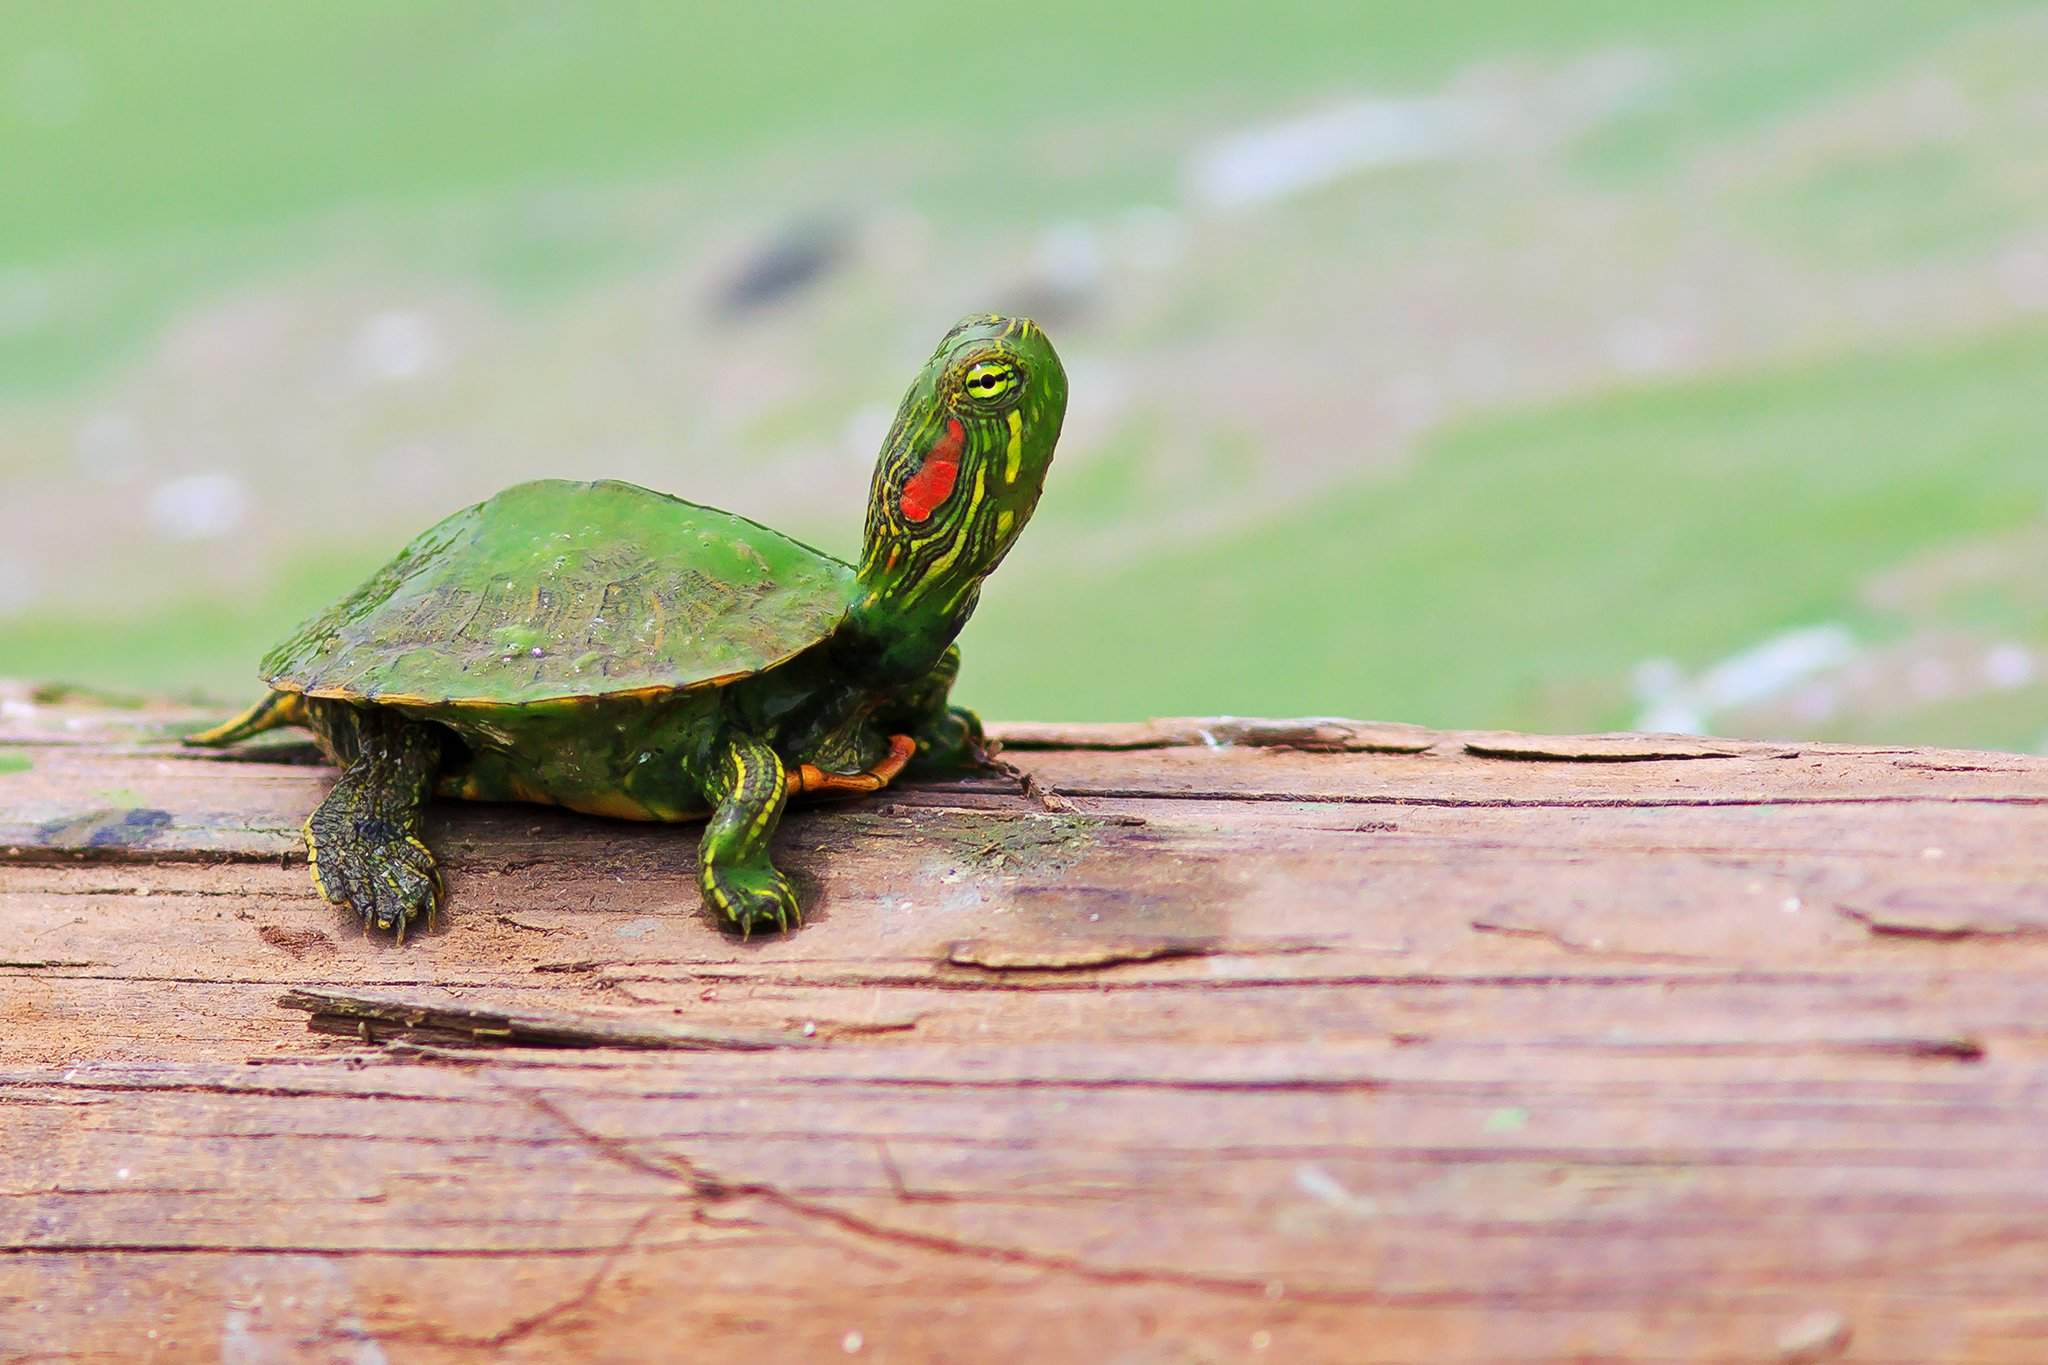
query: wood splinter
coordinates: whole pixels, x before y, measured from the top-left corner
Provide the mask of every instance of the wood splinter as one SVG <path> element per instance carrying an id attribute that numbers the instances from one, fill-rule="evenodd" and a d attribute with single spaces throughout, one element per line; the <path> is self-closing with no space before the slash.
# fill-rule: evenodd
<path id="1" fill-rule="evenodd" d="M 610 1048 L 651 1050 L 724 1050 L 753 1051 L 811 1045 L 802 1035 L 714 1028 L 671 1022 L 643 1022 L 537 1010 L 497 1010 L 316 989 L 296 989 L 279 996 L 281 1007 L 307 1011 L 310 1031 L 358 1038 L 368 1044 L 400 1038 L 410 1041 L 461 1045 L 548 1048 Z"/>

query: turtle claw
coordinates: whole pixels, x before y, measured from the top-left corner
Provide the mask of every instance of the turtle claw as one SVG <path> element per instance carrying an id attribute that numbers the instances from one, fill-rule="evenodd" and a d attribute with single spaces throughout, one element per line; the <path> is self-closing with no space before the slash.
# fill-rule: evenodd
<path id="1" fill-rule="evenodd" d="M 743 941 L 750 940 L 754 928 L 772 925 L 777 932 L 784 933 L 801 924 L 802 918 L 793 885 L 775 868 L 743 868 L 725 867 L 708 869 L 702 880 L 707 900 L 719 911 L 730 927 L 738 929 Z"/>
<path id="2" fill-rule="evenodd" d="M 329 819 L 317 811 L 304 828 L 315 883 L 328 901 L 351 908 L 362 917 L 366 934 L 371 929 L 392 933 L 401 945 L 411 925 L 424 916 L 430 929 L 443 893 L 442 875 L 431 852 L 423 842 L 388 821 L 372 817 L 339 816 Z"/>

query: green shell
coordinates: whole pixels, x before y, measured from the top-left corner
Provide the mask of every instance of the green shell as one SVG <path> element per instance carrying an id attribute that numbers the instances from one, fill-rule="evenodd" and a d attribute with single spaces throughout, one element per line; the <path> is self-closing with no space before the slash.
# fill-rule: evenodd
<path id="1" fill-rule="evenodd" d="M 346 599 L 311 621 L 266 657 L 262 669 L 273 688 L 319 696 L 410 704 L 519 705 L 554 699 L 682 690 L 725 683 L 772 667 L 825 638 L 842 619 L 855 594 L 853 568 L 751 520 L 621 482 L 545 480 L 515 486 L 432 527 Z"/>

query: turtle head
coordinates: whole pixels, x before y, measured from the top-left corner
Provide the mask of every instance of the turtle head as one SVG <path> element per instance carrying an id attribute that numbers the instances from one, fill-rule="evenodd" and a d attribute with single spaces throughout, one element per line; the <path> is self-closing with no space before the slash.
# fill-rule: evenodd
<path id="1" fill-rule="evenodd" d="M 1068 386 L 1059 358 L 1043 332 L 1028 319 L 976 314 L 960 321 L 947 333 L 902 401 L 877 463 L 871 486 L 860 574 L 863 595 L 855 609 L 869 632 L 909 659 L 937 641 L 934 657 L 949 643 L 973 608 L 981 581 L 999 565 L 1035 509 L 1063 422 Z"/>

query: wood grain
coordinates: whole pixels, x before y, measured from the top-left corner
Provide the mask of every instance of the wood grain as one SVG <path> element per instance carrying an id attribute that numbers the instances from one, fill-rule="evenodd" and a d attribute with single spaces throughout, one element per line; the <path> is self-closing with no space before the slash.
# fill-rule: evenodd
<path id="1" fill-rule="evenodd" d="M 166 738 L 193 715 L 0 690 L 0 1360 L 648 1359 L 2042 1362 L 2048 1345 L 2048 760 L 2014 755 L 1634 738 L 1465 735 L 1325 721 L 1017 727 L 1007 757 L 1074 808 L 1054 812 L 1007 777 L 915 786 L 793 813 L 777 843 L 812 912 L 791 938 L 734 942 L 696 906 L 692 836 L 523 807 L 437 807 L 428 834 L 450 865 L 446 927 L 401 948 L 366 938 L 311 892 L 295 832 L 332 776 L 292 742 L 229 757 L 182 753 Z M 309 1031 L 340 999 L 373 1002 L 371 1035 Z"/>

